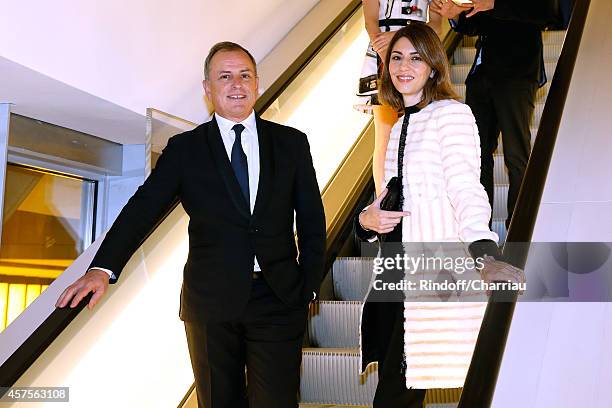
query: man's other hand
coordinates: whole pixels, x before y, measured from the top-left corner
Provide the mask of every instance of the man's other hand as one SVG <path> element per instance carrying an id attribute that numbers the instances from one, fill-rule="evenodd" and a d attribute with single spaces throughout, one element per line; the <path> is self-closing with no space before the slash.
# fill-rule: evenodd
<path id="1" fill-rule="evenodd" d="M 87 296 L 90 292 L 94 293 L 88 304 L 88 307 L 91 311 L 99 301 L 106 291 L 109 285 L 109 276 L 105 271 L 93 268 L 67 288 L 64 291 L 56 303 L 56 307 L 62 308 L 70 304 L 70 308 L 75 308 L 83 298 Z"/>
<path id="2" fill-rule="evenodd" d="M 372 47 L 379 55 L 382 60 L 385 61 L 388 48 L 388 46 L 395 33 L 396 32 L 379 32 L 371 42 Z"/>
<path id="3" fill-rule="evenodd" d="M 478 13 L 483 11 L 487 11 L 493 9 L 494 7 L 495 0 L 472 0 L 473 4 L 473 8 L 471 12 L 466 15 L 468 18 L 473 16 Z"/>
<path id="4" fill-rule="evenodd" d="M 468 3 L 459 5 L 450 0 L 433 0 L 430 5 L 430 10 L 440 15 L 445 18 L 450 19 L 456 20 L 462 12 L 470 10 L 475 6 L 471 3 Z"/>

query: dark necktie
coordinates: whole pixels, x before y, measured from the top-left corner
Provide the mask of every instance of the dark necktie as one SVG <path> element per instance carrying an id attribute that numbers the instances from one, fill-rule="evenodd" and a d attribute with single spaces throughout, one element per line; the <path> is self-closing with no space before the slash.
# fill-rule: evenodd
<path id="1" fill-rule="evenodd" d="M 235 134 L 235 139 L 231 153 L 231 165 L 234 171 L 237 180 L 248 205 L 250 206 L 249 184 L 248 171 L 248 166 L 247 157 L 243 150 L 241 142 L 241 135 L 245 127 L 241 124 L 235 124 L 232 129 Z"/>

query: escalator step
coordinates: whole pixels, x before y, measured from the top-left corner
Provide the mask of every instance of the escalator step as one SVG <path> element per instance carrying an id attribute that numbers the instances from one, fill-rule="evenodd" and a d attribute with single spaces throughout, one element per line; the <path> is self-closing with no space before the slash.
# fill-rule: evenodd
<path id="1" fill-rule="evenodd" d="M 501 219 L 505 220 L 507 217 L 507 208 L 508 188 L 508 184 L 496 184 L 494 187 L 494 198 L 493 213 L 492 215 L 493 219 Z"/>
<path id="2" fill-rule="evenodd" d="M 359 321 L 362 302 L 324 301 L 312 303 L 309 311 L 308 334 L 312 346 L 330 348 L 347 348 L 359 346 Z"/>
<path id="3" fill-rule="evenodd" d="M 367 406 L 371 405 L 378 380 L 376 365 L 371 365 L 365 375 L 359 375 L 360 361 L 358 349 L 354 348 L 346 349 L 333 348 L 317 349 L 304 348 L 303 352 L 302 369 L 300 381 L 300 394 L 302 403 L 362 405 Z"/>
<path id="4" fill-rule="evenodd" d="M 348 257 L 344 258 L 338 258 L 334 263 L 332 270 L 333 283 L 335 298 L 339 300 L 350 301 L 361 301 L 365 299 L 372 275 L 373 267 L 373 259 L 360 257 Z"/>
<path id="5" fill-rule="evenodd" d="M 496 232 L 499 237 L 499 242 L 501 245 L 504 241 L 505 242 L 507 231 L 505 225 L 505 219 L 493 219 L 492 222 L 492 228 L 491 226 L 492 231 Z"/>

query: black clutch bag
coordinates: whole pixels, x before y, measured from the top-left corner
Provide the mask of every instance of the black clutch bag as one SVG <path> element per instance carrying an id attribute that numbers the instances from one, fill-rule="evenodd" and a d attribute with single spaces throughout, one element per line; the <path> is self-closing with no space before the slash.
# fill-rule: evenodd
<path id="1" fill-rule="evenodd" d="M 387 189 L 387 194 L 380 203 L 380 209 L 388 211 L 401 211 L 400 205 L 401 199 L 401 179 L 396 176 L 390 179 L 386 187 Z"/>

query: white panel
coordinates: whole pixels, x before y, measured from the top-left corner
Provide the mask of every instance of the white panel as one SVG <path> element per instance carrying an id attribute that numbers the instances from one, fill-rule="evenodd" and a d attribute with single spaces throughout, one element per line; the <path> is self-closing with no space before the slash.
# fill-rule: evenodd
<path id="1" fill-rule="evenodd" d="M 550 321 L 554 306 L 552 303 L 519 303 L 516 307 L 515 313 L 505 351 L 493 400 L 492 407 L 499 408 L 527 408 L 536 407 L 535 403 L 544 356 L 549 338 L 549 331 Z"/>
<path id="2" fill-rule="evenodd" d="M 578 202 L 573 204 L 571 222 L 569 226 L 566 240 L 584 242 L 592 241 L 605 242 L 612 242 L 612 200 L 605 202 Z M 606 188 L 602 184 L 599 188 Z"/>
<path id="3" fill-rule="evenodd" d="M 603 346 L 599 359 L 601 363 L 597 375 L 597 388 L 595 394 L 595 401 L 594 408 L 609 408 L 612 401 L 612 387 L 609 386 L 612 384 L 612 348 Z M 603 332 L 604 330 L 603 341 L 604 345 L 608 345 L 612 344 L 612 304 L 608 303 L 604 305 L 606 318 L 603 323 Z"/>
<path id="4" fill-rule="evenodd" d="M 563 408 L 590 407 L 594 406 L 595 385 L 598 381 L 599 361 L 602 350 L 610 345 L 603 342 L 604 318 L 604 304 L 592 303 L 556 303 L 554 307 L 549 330 L 549 341 L 546 345 L 544 358 L 538 388 L 538 395 L 534 407 L 548 407 Z M 523 369 L 521 373 L 521 379 L 527 370 Z"/>
<path id="5" fill-rule="evenodd" d="M 573 205 L 569 203 L 545 203 L 540 206 L 532 238 L 532 242 L 553 242 L 564 241 L 568 231 L 572 213 Z"/>
<path id="6" fill-rule="evenodd" d="M 113 176 L 107 177 L 107 194 L 105 198 L 106 204 L 105 218 L 100 230 L 104 231 L 110 227 L 123 207 L 138 188 L 145 181 L 145 168 L 146 154 L 144 145 L 123 145 L 123 167 L 121 176 Z"/>
<path id="7" fill-rule="evenodd" d="M 584 150 L 581 157 L 576 157 L 581 162 L 577 172 L 577 179 L 576 188 L 573 193 L 576 200 L 595 201 L 612 201 L 612 166 L 610 166 L 610 157 L 612 157 L 612 144 L 610 140 L 612 122 L 610 116 L 610 108 L 609 101 L 612 94 L 612 80 L 608 79 L 601 81 L 592 81 L 594 85 L 592 102 L 589 107 L 588 126 L 582 128 L 581 137 L 585 138 Z M 612 50 L 606 54 L 602 53 L 601 58 L 596 64 L 603 66 L 612 66 Z"/>

